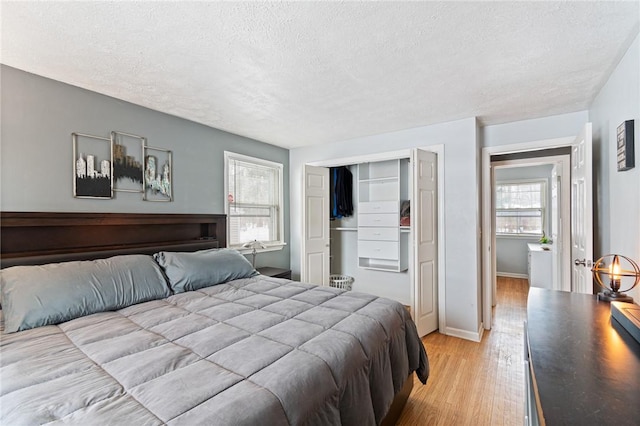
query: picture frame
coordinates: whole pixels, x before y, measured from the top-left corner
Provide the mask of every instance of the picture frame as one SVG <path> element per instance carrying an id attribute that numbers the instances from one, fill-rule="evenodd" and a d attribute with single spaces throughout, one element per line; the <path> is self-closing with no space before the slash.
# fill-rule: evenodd
<path id="1" fill-rule="evenodd" d="M 73 170 L 73 198 L 101 199 L 113 199 L 113 179 L 112 166 L 113 160 L 112 156 L 113 152 L 111 139 L 97 136 L 72 132 Z"/>
<path id="2" fill-rule="evenodd" d="M 145 145 L 143 148 L 144 156 L 144 185 L 143 200 L 154 202 L 169 202 L 173 201 L 172 166 L 172 151 L 170 150 Z"/>
<path id="3" fill-rule="evenodd" d="M 144 147 L 146 144 L 146 138 L 133 134 L 117 131 L 112 131 L 111 136 L 112 150 L 113 192 L 144 193 L 144 167 L 143 163 L 144 153 Z"/>
<path id="4" fill-rule="evenodd" d="M 634 131 L 634 120 L 626 120 L 616 128 L 616 134 L 617 138 L 616 153 L 616 158 L 617 170 L 620 172 L 629 170 L 635 167 Z"/>

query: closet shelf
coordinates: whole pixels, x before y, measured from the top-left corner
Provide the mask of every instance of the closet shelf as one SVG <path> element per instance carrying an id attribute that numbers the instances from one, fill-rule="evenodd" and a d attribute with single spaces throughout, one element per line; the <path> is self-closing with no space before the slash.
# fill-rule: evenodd
<path id="1" fill-rule="evenodd" d="M 381 178 L 361 179 L 360 178 L 359 183 L 381 183 L 392 182 L 396 182 L 398 181 L 398 177 L 383 177 Z"/>
<path id="2" fill-rule="evenodd" d="M 361 268 L 364 268 L 374 270 L 390 272 L 403 272 L 408 269 L 405 267 L 400 267 L 397 265 L 379 264 L 374 261 L 373 262 L 369 262 L 365 265 L 360 265 Z"/>
<path id="3" fill-rule="evenodd" d="M 335 231 L 357 231 L 358 228 L 356 227 L 333 227 L 335 228 L 330 228 L 330 230 Z"/>

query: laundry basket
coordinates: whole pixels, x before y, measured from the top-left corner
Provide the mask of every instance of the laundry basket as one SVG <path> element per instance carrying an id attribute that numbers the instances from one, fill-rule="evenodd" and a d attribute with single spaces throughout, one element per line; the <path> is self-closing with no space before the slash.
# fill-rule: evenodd
<path id="1" fill-rule="evenodd" d="M 352 290 L 352 285 L 354 278 L 346 275 L 332 274 L 330 277 L 330 287 L 332 287 L 347 290 Z"/>

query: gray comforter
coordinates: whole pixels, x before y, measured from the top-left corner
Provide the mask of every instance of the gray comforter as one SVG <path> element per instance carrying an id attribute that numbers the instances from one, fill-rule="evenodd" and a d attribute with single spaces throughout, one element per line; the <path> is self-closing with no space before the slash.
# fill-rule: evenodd
<path id="1" fill-rule="evenodd" d="M 413 370 L 424 384 L 428 375 L 428 359 L 410 317 L 401 304 L 365 294 L 259 276 L 132 306 L 117 311 L 94 314 L 63 323 L 1 336 L 0 383 L 0 423 L 9 425 L 49 423 L 102 424 L 237 425 L 337 424 L 376 425 L 385 415 L 395 394 Z"/>

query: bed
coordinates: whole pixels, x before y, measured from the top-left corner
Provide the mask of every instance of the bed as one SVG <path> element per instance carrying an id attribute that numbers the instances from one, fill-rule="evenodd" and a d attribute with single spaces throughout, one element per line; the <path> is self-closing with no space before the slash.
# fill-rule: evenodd
<path id="1" fill-rule="evenodd" d="M 413 385 L 413 373 L 425 384 L 429 371 L 427 355 L 406 309 L 396 302 L 365 294 L 259 275 L 242 255 L 225 247 L 224 215 L 163 215 L 2 212 L 2 291 L 3 321 L 0 338 L 0 424 L 214 424 L 219 425 L 394 424 Z"/>

